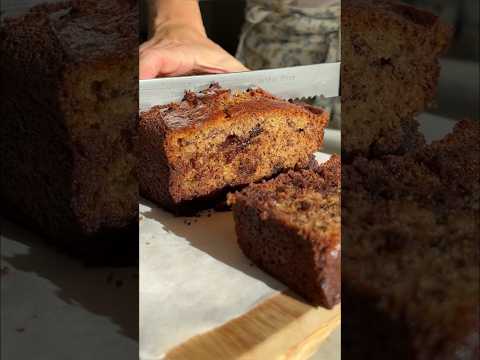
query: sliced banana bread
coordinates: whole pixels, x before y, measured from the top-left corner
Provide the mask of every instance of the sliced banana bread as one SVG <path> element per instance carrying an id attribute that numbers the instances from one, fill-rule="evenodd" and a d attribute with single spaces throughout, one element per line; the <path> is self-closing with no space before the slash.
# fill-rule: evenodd
<path id="1" fill-rule="evenodd" d="M 229 202 L 233 207 L 238 242 L 245 255 L 261 268 L 284 283 L 314 304 L 330 308 L 340 301 L 341 236 L 340 231 L 340 158 L 335 156 L 314 170 L 291 171 L 272 180 L 259 184 L 253 184 L 241 191 L 229 196 Z"/>
<path id="2" fill-rule="evenodd" d="M 213 85 L 200 93 L 187 92 L 182 102 L 152 108 L 141 113 L 139 130 L 140 154 L 139 171 L 141 192 L 143 196 L 176 213 L 189 213 L 216 197 L 225 196 L 227 190 L 255 182 L 289 169 L 307 167 L 312 154 L 322 146 L 323 130 L 328 120 L 328 114 L 318 109 L 314 110 L 279 99 L 260 89 L 253 89 L 242 92 L 235 92 Z"/>

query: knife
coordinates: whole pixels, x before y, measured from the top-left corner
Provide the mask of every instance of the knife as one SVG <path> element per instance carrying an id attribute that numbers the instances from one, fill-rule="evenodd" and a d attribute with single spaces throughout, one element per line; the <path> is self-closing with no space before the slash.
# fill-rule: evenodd
<path id="1" fill-rule="evenodd" d="M 146 110 L 155 105 L 162 105 L 181 100 L 187 90 L 197 92 L 206 88 L 214 82 L 225 88 L 242 91 L 254 87 L 260 87 L 277 97 L 288 99 L 306 98 L 316 96 L 322 96 L 326 98 L 339 96 L 340 72 L 340 63 L 326 63 L 282 68 L 233 73 L 175 77 L 141 80 L 139 90 L 140 110 Z"/>

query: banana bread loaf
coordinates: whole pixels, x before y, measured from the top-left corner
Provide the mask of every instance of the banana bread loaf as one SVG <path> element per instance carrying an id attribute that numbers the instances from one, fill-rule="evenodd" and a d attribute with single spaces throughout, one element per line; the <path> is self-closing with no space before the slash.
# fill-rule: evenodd
<path id="1" fill-rule="evenodd" d="M 3 210 L 9 214 L 18 213 L 32 225 L 51 238 L 69 241 L 93 236 L 104 231 L 121 229 L 138 219 L 138 184 L 135 173 L 136 159 L 134 155 L 133 142 L 138 117 L 137 38 L 138 8 L 127 1 L 98 1 L 89 0 L 56 3 L 34 7 L 23 16 L 4 20 L 0 35 L 0 67 L 2 74 L 2 98 L 0 109 L 2 124 L 0 128 L 0 197 Z"/>
<path id="2" fill-rule="evenodd" d="M 169 210 L 179 214 L 193 212 L 215 197 L 225 197 L 227 190 L 267 178 L 285 170 L 306 167 L 313 153 L 321 147 L 323 139 L 323 131 L 329 116 L 323 111 L 294 104 L 276 98 L 261 89 L 253 89 L 235 93 L 214 84 L 199 93 L 187 92 L 182 102 L 161 106 L 156 106 L 140 115 L 139 137 L 140 141 L 140 161 L 139 165 L 140 187 L 142 195 Z"/>
<path id="3" fill-rule="evenodd" d="M 426 108 L 432 100 L 435 93 L 440 69 L 438 59 L 448 46 L 451 31 L 433 14 L 395 1 L 353 0 L 343 0 L 342 5 L 342 80 L 341 84 L 342 100 L 342 135 L 344 139 L 342 143 L 342 151 L 346 156 L 351 157 L 356 154 L 369 157 L 380 156 L 384 154 L 401 154 L 423 145 L 423 138 L 417 131 L 418 126 L 413 116 Z"/>
<path id="4" fill-rule="evenodd" d="M 342 168 L 342 226 L 343 246 L 342 289 L 345 315 L 343 321 L 345 331 L 341 336 L 346 345 L 342 355 L 347 358 L 394 359 L 477 359 L 479 355 L 478 341 L 479 287 L 479 236 L 480 146 L 478 142 L 480 128 L 477 122 L 462 121 L 457 124 L 452 134 L 417 151 L 401 156 L 387 156 L 376 160 L 360 158 Z M 365 321 L 367 319 L 382 319 L 378 329 L 365 329 Z"/>
<path id="5" fill-rule="evenodd" d="M 340 301 L 340 266 L 341 262 L 340 223 L 340 157 L 334 156 L 326 163 L 314 170 L 291 171 L 272 180 L 259 184 L 253 184 L 241 191 L 229 196 L 229 203 L 233 205 L 233 210 L 239 246 L 248 258 L 261 268 L 284 283 L 314 304 L 330 308 Z"/>

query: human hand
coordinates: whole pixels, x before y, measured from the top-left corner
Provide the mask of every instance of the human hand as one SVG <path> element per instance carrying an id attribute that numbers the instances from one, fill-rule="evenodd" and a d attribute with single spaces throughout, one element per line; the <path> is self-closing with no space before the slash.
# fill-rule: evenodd
<path id="1" fill-rule="evenodd" d="M 198 30 L 185 24 L 173 24 L 164 24 L 156 29 L 154 36 L 148 41 L 141 45 L 139 52 L 139 75 L 140 79 L 148 79 L 157 77 L 174 76 L 203 73 L 221 73 L 246 71 L 249 70 L 237 60 L 218 45 L 209 39 L 204 32 Z"/>

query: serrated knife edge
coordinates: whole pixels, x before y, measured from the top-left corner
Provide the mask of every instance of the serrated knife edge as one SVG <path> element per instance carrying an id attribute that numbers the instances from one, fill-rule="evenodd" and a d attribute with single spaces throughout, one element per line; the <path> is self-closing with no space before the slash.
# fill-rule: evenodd
<path id="1" fill-rule="evenodd" d="M 197 91 L 204 89 L 214 82 L 218 83 L 223 87 L 235 90 L 244 90 L 251 87 L 259 86 L 276 96 L 287 99 L 317 96 L 334 97 L 339 95 L 340 72 L 340 63 L 319 64 L 300 66 L 236 73 L 190 76 L 144 80 L 140 80 L 140 109 L 145 110 L 155 105 L 160 105 L 181 100 L 186 90 Z"/>

